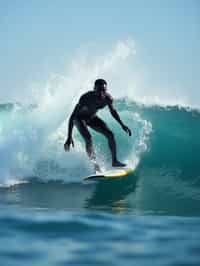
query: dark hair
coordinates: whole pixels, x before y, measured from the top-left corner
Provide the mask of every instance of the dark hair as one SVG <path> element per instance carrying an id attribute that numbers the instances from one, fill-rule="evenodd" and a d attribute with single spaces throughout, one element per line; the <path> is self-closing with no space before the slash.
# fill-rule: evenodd
<path id="1" fill-rule="evenodd" d="M 97 90 L 103 88 L 105 88 L 107 86 L 107 82 L 103 79 L 97 79 L 94 84 L 94 89 Z"/>

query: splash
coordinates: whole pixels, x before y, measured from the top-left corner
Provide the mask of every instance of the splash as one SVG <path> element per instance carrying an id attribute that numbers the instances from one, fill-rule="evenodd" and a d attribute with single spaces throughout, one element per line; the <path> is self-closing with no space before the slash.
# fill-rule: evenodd
<path id="1" fill-rule="evenodd" d="M 30 101 L 29 105 L 15 105 L 11 104 L 9 108 L 4 106 L 0 110 L 0 179 L 1 184 L 8 184 L 10 180 L 23 181 L 30 177 L 38 177 L 44 180 L 62 180 L 66 182 L 80 182 L 80 178 L 91 171 L 91 166 L 85 153 L 83 142 L 79 134 L 75 131 L 76 148 L 70 153 L 65 153 L 63 149 L 63 145 L 67 132 L 67 120 L 81 94 L 93 87 L 93 83 L 96 78 L 103 77 L 108 81 L 110 93 L 117 99 L 116 104 L 122 118 L 131 128 L 134 133 L 132 138 L 127 138 L 124 133 L 107 113 L 107 110 L 99 114 L 105 119 L 115 133 L 117 141 L 119 156 L 128 162 L 138 164 L 142 155 L 149 150 L 149 136 L 153 134 L 154 130 L 155 120 L 143 117 L 142 107 L 136 110 L 133 100 L 153 105 L 155 102 L 161 106 L 162 92 L 158 97 L 144 90 L 141 80 L 141 76 L 134 65 L 136 58 L 136 47 L 134 41 L 129 40 L 127 41 L 118 43 L 110 50 L 102 55 L 91 55 L 91 53 L 83 53 L 76 56 L 73 61 L 69 64 L 65 74 L 55 74 L 51 76 L 44 86 L 37 84 L 33 85 Z M 93 132 L 95 143 L 95 148 L 99 157 L 103 164 L 110 163 L 110 154 L 105 139 Z"/>

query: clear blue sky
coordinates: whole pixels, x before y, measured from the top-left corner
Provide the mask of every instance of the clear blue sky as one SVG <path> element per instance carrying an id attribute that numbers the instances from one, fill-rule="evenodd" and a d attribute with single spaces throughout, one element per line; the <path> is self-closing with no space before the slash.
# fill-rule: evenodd
<path id="1" fill-rule="evenodd" d="M 0 102 L 18 100 L 23 102 L 23 95 L 28 95 L 27 89 L 30 83 L 46 79 L 53 72 L 62 72 L 67 61 L 71 60 L 76 50 L 89 43 L 95 43 L 101 54 L 101 49 L 120 40 L 131 38 L 136 42 L 138 60 L 144 72 L 149 74 L 149 82 L 154 79 L 154 83 L 158 86 L 164 81 L 182 86 L 184 90 L 193 90 L 193 94 L 200 90 L 200 77 L 199 73 L 200 67 L 200 0 L 178 0 L 125 1 L 94 1 L 34 0 L 8 0 L 0 2 Z"/>

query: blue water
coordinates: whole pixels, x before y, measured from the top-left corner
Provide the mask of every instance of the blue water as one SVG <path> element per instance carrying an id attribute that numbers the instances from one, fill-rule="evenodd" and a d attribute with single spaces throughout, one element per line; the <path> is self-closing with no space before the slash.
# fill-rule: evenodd
<path id="1" fill-rule="evenodd" d="M 136 166 L 135 172 L 127 177 L 117 180 L 104 181 L 95 183 L 83 182 L 82 178 L 93 171 L 84 151 L 84 146 L 78 132 L 75 131 L 75 150 L 68 154 L 63 152 L 63 144 L 66 132 L 66 121 L 62 124 L 64 116 L 61 111 L 60 117 L 53 121 L 42 114 L 42 110 L 36 106 L 24 106 L 9 104 L 0 105 L 0 265 L 135 265 L 200 265 L 200 159 L 199 155 L 200 145 L 200 114 L 198 110 L 193 110 L 177 107 L 144 106 L 121 99 L 115 104 L 122 118 L 131 128 L 134 134 L 129 139 L 116 123 L 104 112 L 100 114 L 108 122 L 115 133 L 118 146 L 118 152 L 120 159 Z M 92 131 L 95 147 L 101 167 L 108 168 L 110 163 L 110 156 L 105 139 Z"/>

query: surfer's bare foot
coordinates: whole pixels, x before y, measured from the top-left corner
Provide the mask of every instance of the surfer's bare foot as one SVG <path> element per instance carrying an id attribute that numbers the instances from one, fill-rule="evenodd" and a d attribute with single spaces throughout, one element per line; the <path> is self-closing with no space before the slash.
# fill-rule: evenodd
<path id="1" fill-rule="evenodd" d="M 127 165 L 118 161 L 114 161 L 112 164 L 113 167 L 124 167 Z"/>

